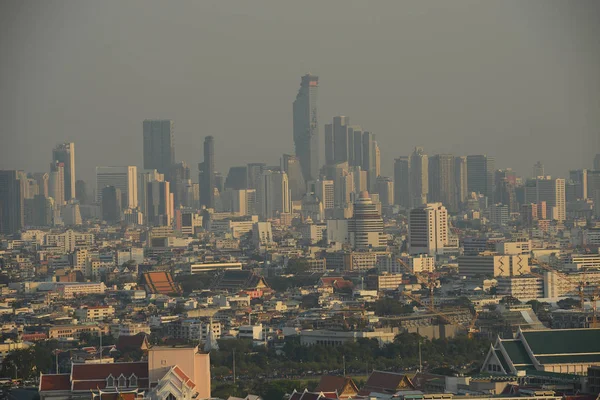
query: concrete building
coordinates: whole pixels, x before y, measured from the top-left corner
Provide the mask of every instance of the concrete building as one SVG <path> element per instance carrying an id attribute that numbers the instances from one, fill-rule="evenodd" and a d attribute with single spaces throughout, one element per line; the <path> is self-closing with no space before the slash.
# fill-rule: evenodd
<path id="1" fill-rule="evenodd" d="M 455 175 L 455 190 L 457 198 L 456 202 L 459 207 L 463 205 L 467 200 L 469 192 L 468 187 L 467 158 L 463 156 L 459 157 L 455 157 L 455 165 L 454 169 Z"/>
<path id="2" fill-rule="evenodd" d="M 272 229 L 271 223 L 267 221 L 268 222 L 255 222 L 252 226 L 252 239 L 255 246 L 259 248 L 266 246 L 270 246 L 274 245 Z"/>
<path id="3" fill-rule="evenodd" d="M 389 177 L 378 176 L 376 183 L 376 189 L 382 206 L 391 206 L 396 203 L 394 203 L 394 181 Z"/>
<path id="4" fill-rule="evenodd" d="M 160 173 L 168 176 L 175 161 L 174 124 L 172 120 L 152 120 L 148 119 L 143 121 L 143 169 L 148 170 L 155 169 Z"/>
<path id="5" fill-rule="evenodd" d="M 559 178 L 555 179 L 547 176 L 545 177 L 539 177 L 525 186 L 525 195 L 527 203 L 534 203 L 539 204 L 545 201 L 547 209 L 548 217 L 557 221 L 564 221 L 566 218 L 566 203 L 565 180 Z M 538 216 L 538 219 L 545 219 Z"/>
<path id="6" fill-rule="evenodd" d="M 199 169 L 200 173 L 199 177 L 200 189 L 200 203 L 207 208 L 215 208 L 215 171 L 214 138 L 213 136 L 206 136 L 204 142 L 204 158 L 203 162 L 199 164 Z"/>
<path id="7" fill-rule="evenodd" d="M 0 234 L 4 234 L 9 235 L 18 232 L 24 225 L 24 204 L 23 187 L 21 182 L 18 178 L 18 171 L 12 170 L 2 170 L 0 173 Z"/>
<path id="8" fill-rule="evenodd" d="M 63 164 L 64 168 L 64 190 L 62 198 L 65 202 L 76 198 L 75 183 L 76 183 L 75 164 L 75 156 L 74 143 L 70 143 L 65 143 L 57 145 L 53 150 L 52 157 L 53 162 L 57 161 Z"/>
<path id="9" fill-rule="evenodd" d="M 441 203 L 430 203 L 411 210 L 409 216 L 409 250 L 410 254 L 427 254 L 433 256 L 439 254 L 443 254 L 445 248 L 449 243 L 449 234 L 447 210 Z"/>
<path id="10" fill-rule="evenodd" d="M 507 205 L 503 204 L 492 204 L 489 208 L 489 214 L 490 222 L 495 225 L 506 225 L 509 221 L 509 209 Z"/>
<path id="11" fill-rule="evenodd" d="M 259 214 L 262 218 L 267 219 L 273 218 L 282 213 L 290 213 L 291 209 L 291 199 L 287 176 L 286 172 L 266 170 L 261 174 L 257 195 L 259 206 Z"/>
<path id="12" fill-rule="evenodd" d="M 287 174 L 288 180 L 288 184 L 290 191 L 291 201 L 296 201 L 301 200 L 306 192 L 306 183 L 303 177 L 298 157 L 288 154 L 284 154 L 282 158 L 282 170 Z"/>
<path id="13" fill-rule="evenodd" d="M 428 156 L 424 153 L 424 149 L 421 147 L 416 147 L 410 158 L 410 190 L 412 198 L 411 205 L 413 208 L 422 206 L 427 203 L 429 187 L 428 179 L 429 179 L 428 169 L 429 165 L 428 160 Z"/>
<path id="14" fill-rule="evenodd" d="M 97 196 L 96 200 L 98 203 L 102 203 L 102 190 L 107 186 L 113 186 L 121 191 L 122 201 L 122 208 L 134 208 L 138 207 L 138 201 L 137 166 L 112 166 L 104 167 L 100 166 L 96 168 L 96 192 Z"/>
<path id="15" fill-rule="evenodd" d="M 146 210 L 145 215 L 147 224 L 154 226 L 170 226 L 172 223 L 174 215 L 173 194 L 170 190 L 170 182 L 166 181 L 151 181 L 146 183 L 145 200 L 145 206 Z"/>
<path id="16" fill-rule="evenodd" d="M 190 273 L 195 274 L 209 272 L 231 270 L 242 270 L 242 264 L 237 262 L 230 263 L 199 263 L 190 265 Z"/>
<path id="17" fill-rule="evenodd" d="M 429 183 L 429 202 L 441 202 L 450 212 L 454 212 L 458 211 L 456 190 L 455 169 L 455 156 L 448 154 L 438 154 L 429 158 L 428 171 L 429 175 L 428 179 Z"/>
<path id="18" fill-rule="evenodd" d="M 114 308 L 111 306 L 86 306 L 75 310 L 75 315 L 79 321 L 83 322 L 96 321 L 101 321 L 114 316 L 115 312 Z"/>
<path id="19" fill-rule="evenodd" d="M 421 254 L 409 257 L 408 262 L 408 266 L 412 272 L 414 274 L 422 272 L 433 272 L 435 269 L 435 257 L 424 255 L 426 254 Z"/>
<path id="20" fill-rule="evenodd" d="M 309 182 L 309 192 L 312 192 L 322 201 L 324 210 L 334 209 L 335 203 L 335 195 L 334 180 L 318 180 L 316 181 Z"/>
<path id="21" fill-rule="evenodd" d="M 353 216 L 348 222 L 348 234 L 350 242 L 354 249 L 361 250 L 370 250 L 385 249 L 387 246 L 387 238 L 383 231 L 383 220 L 377 209 L 377 205 L 372 202 L 368 192 L 361 192 L 358 199 L 354 202 L 354 212 Z"/>
<path id="22" fill-rule="evenodd" d="M 319 154 L 320 150 L 320 139 L 317 107 L 318 85 L 318 77 L 313 75 L 307 74 L 302 77 L 301 81 L 301 85 L 293 105 L 293 136 L 295 149 L 295 153 L 299 158 L 302 169 L 303 176 L 305 181 L 314 180 L 318 179 L 319 171 L 321 167 Z"/>
<path id="23" fill-rule="evenodd" d="M 505 277 L 497 277 L 497 295 L 504 297 L 505 296 L 511 296 L 517 298 L 522 302 L 526 302 L 533 299 L 541 298 L 544 296 L 543 279 L 533 276 L 513 276 Z"/>
<path id="24" fill-rule="evenodd" d="M 60 209 L 65 202 L 64 193 L 64 163 L 57 161 L 53 161 L 50 166 L 50 171 L 48 184 L 48 188 L 49 196 L 53 198 L 56 209 Z"/>
<path id="25" fill-rule="evenodd" d="M 489 199 L 493 199 L 494 182 L 495 160 L 487 155 L 469 155 L 467 158 L 467 180 L 468 192 L 473 192 L 481 194 L 485 196 Z"/>
<path id="26" fill-rule="evenodd" d="M 412 198 L 410 190 L 411 187 L 410 182 L 410 157 L 402 156 L 395 159 L 394 166 L 394 203 L 406 209 L 410 209 L 412 202 Z"/>
<path id="27" fill-rule="evenodd" d="M 525 255 L 500 255 L 496 253 L 489 252 L 485 252 L 478 255 L 465 255 L 458 257 L 459 274 L 469 277 L 504 277 L 526 275 L 530 273 L 529 256 Z"/>
<path id="28" fill-rule="evenodd" d="M 101 205 L 102 213 L 102 219 L 109 223 L 116 223 L 122 221 L 122 195 L 120 190 L 114 186 L 106 186 L 102 188 L 101 198 L 102 197 Z"/>

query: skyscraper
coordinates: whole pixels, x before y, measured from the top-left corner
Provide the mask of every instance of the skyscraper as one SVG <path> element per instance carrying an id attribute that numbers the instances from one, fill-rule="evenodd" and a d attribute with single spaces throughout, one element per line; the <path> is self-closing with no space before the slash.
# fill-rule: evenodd
<path id="1" fill-rule="evenodd" d="M 173 195 L 170 190 L 170 182 L 164 181 L 153 180 L 146 183 L 146 220 L 149 225 L 158 226 L 168 226 L 172 224 L 174 211 L 173 204 Z"/>
<path id="2" fill-rule="evenodd" d="M 60 209 L 65 202 L 64 193 L 65 195 L 64 184 L 65 186 L 64 167 L 64 163 L 58 161 L 54 161 L 50 166 L 49 183 L 48 188 L 49 196 L 53 198 L 55 207 L 56 209 Z"/>
<path id="3" fill-rule="evenodd" d="M 96 186 L 97 202 L 102 204 L 102 191 L 107 186 L 113 186 L 120 190 L 122 203 L 121 208 L 125 209 L 130 208 L 136 208 L 138 205 L 137 166 L 100 166 L 96 168 Z"/>
<path id="4" fill-rule="evenodd" d="M 410 193 L 411 191 L 412 200 L 411 207 L 418 207 L 427 203 L 427 197 L 429 188 L 428 181 L 428 156 L 424 153 L 424 149 L 421 147 L 416 147 L 411 156 L 410 176 L 411 186 Z"/>
<path id="5" fill-rule="evenodd" d="M 260 208 L 259 213 L 264 219 L 268 219 L 276 217 L 279 213 L 289 213 L 291 210 L 291 204 L 290 193 L 287 173 L 279 171 L 264 170 L 260 178 L 260 183 L 257 195 Z"/>
<path id="6" fill-rule="evenodd" d="M 377 179 L 377 192 L 379 196 L 380 201 L 383 206 L 390 206 L 394 204 L 394 184 L 393 180 L 389 177 L 379 176 Z"/>
<path id="7" fill-rule="evenodd" d="M 375 135 L 366 131 L 362 133 L 362 170 L 367 171 L 367 183 L 368 191 L 375 192 L 376 178 L 376 164 Z"/>
<path id="8" fill-rule="evenodd" d="M 183 162 L 178 162 L 171 165 L 169 176 L 171 187 L 170 185 L 172 191 L 174 195 L 174 207 L 179 207 L 186 204 L 185 192 L 187 185 L 191 178 L 190 168 L 188 167 L 187 163 Z"/>
<path id="9" fill-rule="evenodd" d="M 533 178 L 535 178 L 539 176 L 545 176 L 544 166 L 541 161 L 538 161 L 534 164 L 533 169 Z"/>
<path id="10" fill-rule="evenodd" d="M 293 105 L 293 136 L 295 148 L 295 152 L 299 159 L 305 181 L 318 179 L 319 175 L 320 163 L 319 157 L 320 145 L 320 140 L 317 109 L 318 81 L 318 77 L 313 75 L 307 74 L 301 78 L 301 85 Z"/>
<path id="11" fill-rule="evenodd" d="M 348 136 L 348 132 L 349 118 L 344 116 L 337 116 L 333 118 L 334 155 L 335 161 L 337 163 L 347 161 L 350 163 L 350 159 L 354 154 L 350 155 L 349 144 L 351 140 Z"/>
<path id="12" fill-rule="evenodd" d="M 74 143 L 66 143 L 60 144 L 53 149 L 53 161 L 58 161 L 64 164 L 64 189 L 63 199 L 65 202 L 76 198 L 76 189 L 75 185 L 76 181 L 75 166 L 75 156 Z"/>
<path id="13" fill-rule="evenodd" d="M 300 164 L 298 159 L 295 155 L 284 154 L 282 158 L 282 164 L 281 169 L 287 174 L 288 178 L 289 187 L 291 192 L 291 200 L 296 201 L 301 200 L 306 192 L 306 184 L 303 177 Z"/>
<path id="14" fill-rule="evenodd" d="M 335 148 L 333 128 L 333 124 L 326 124 L 324 132 L 325 142 L 325 165 L 333 165 L 335 162 Z"/>
<path id="15" fill-rule="evenodd" d="M 79 202 L 81 204 L 87 204 L 87 186 L 84 180 L 77 180 L 75 185 L 76 189 L 76 198 Z"/>
<path id="16" fill-rule="evenodd" d="M 455 173 L 455 160 L 453 155 L 445 154 L 440 154 L 429 157 L 429 202 L 441 202 L 452 212 L 458 211 L 456 202 L 457 198 L 456 194 Z"/>
<path id="17" fill-rule="evenodd" d="M 175 162 L 174 131 L 174 124 L 172 120 L 144 120 L 143 123 L 144 169 L 154 169 L 168 177 L 172 166 Z"/>
<path id="18" fill-rule="evenodd" d="M 429 203 L 411 210 L 409 216 L 409 250 L 410 254 L 427 254 L 433 256 L 439 254 L 443 254 L 444 249 L 448 244 L 448 237 L 449 233 L 447 211 L 445 207 L 439 203 Z"/>
<path id="19" fill-rule="evenodd" d="M 479 193 L 487 197 L 491 202 L 493 199 L 495 163 L 494 159 L 485 155 L 469 155 L 467 158 L 467 179 L 468 191 L 471 192 Z"/>
<path id="20" fill-rule="evenodd" d="M 225 189 L 242 190 L 248 188 L 247 170 L 247 166 L 234 166 L 230 168 L 228 174 L 225 181 Z"/>
<path id="21" fill-rule="evenodd" d="M 262 163 L 248 163 L 247 166 L 247 187 L 250 189 L 258 189 L 258 182 L 260 181 L 260 177 L 262 173 L 266 168 L 266 164 Z"/>
<path id="22" fill-rule="evenodd" d="M 465 156 L 455 157 L 455 183 L 457 199 L 456 202 L 459 207 L 467 201 L 468 193 L 468 186 L 467 182 L 468 178 L 467 169 L 467 159 Z"/>
<path id="23" fill-rule="evenodd" d="M 406 209 L 411 207 L 410 180 L 410 157 L 406 156 L 401 156 L 395 159 L 394 168 L 394 198 L 395 204 L 399 205 Z"/>
<path id="24" fill-rule="evenodd" d="M 102 199 L 101 203 L 102 215 L 102 219 L 110 223 L 115 223 L 121 221 L 121 207 L 122 203 L 121 194 L 121 190 L 113 186 L 106 186 L 102 188 L 101 193 Z"/>
<path id="25" fill-rule="evenodd" d="M 45 196 L 45 197 L 49 197 L 49 174 L 47 173 L 34 173 L 33 175 L 33 179 L 35 179 L 37 183 L 38 187 L 38 193 Z"/>
<path id="26" fill-rule="evenodd" d="M 200 197 L 201 204 L 207 208 L 215 208 L 215 195 L 214 191 L 215 187 L 215 171 L 214 148 L 214 136 L 206 136 L 204 142 L 204 160 L 200 165 L 200 175 L 199 179 L 200 185 Z"/>
<path id="27" fill-rule="evenodd" d="M 23 186 L 18 178 L 19 174 L 16 170 L 0 170 L 0 234 L 12 234 L 17 232 L 24 226 L 24 209 Z"/>
<path id="28" fill-rule="evenodd" d="M 554 179 L 549 176 L 544 177 L 540 177 L 536 179 L 536 184 L 537 204 L 539 204 L 545 200 L 548 212 L 554 220 L 563 221 L 566 219 L 566 206 L 565 179 Z"/>

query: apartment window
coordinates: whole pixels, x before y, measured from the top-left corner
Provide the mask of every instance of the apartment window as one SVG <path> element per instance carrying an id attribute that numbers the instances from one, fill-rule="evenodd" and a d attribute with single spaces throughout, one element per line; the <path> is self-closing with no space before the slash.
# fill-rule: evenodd
<path id="1" fill-rule="evenodd" d="M 111 388 L 115 386 L 114 377 L 112 375 L 108 375 L 110 376 L 106 379 L 106 386 L 107 388 Z"/>

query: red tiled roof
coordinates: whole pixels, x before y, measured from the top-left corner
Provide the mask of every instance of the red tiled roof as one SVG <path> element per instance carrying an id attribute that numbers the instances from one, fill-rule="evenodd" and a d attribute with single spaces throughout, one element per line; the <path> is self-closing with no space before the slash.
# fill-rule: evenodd
<path id="1" fill-rule="evenodd" d="M 142 361 L 140 362 L 107 363 L 101 364 L 73 364 L 71 373 L 72 377 L 74 391 L 83 390 L 91 390 L 99 388 L 101 389 L 106 386 L 106 380 L 111 374 L 116 380 L 121 374 L 128 378 L 134 373 L 138 380 L 138 387 L 143 388 L 148 387 L 148 361 Z"/>
<path id="2" fill-rule="evenodd" d="M 119 336 L 117 341 L 116 348 L 122 350 L 129 348 L 141 349 L 148 334 L 141 332 L 135 335 L 123 335 Z"/>
<path id="3" fill-rule="evenodd" d="M 398 391 L 403 380 L 406 379 L 408 385 L 410 389 L 414 390 L 414 386 L 406 375 L 397 373 L 380 371 L 373 371 L 359 394 L 366 395 L 372 392 L 387 393 L 394 393 Z"/>
<path id="4" fill-rule="evenodd" d="M 181 289 L 179 285 L 173 281 L 172 277 L 170 273 L 165 271 L 154 271 L 152 272 L 147 272 L 143 274 L 144 282 L 146 286 L 148 292 L 153 293 L 162 294 L 181 293 Z"/>
<path id="5" fill-rule="evenodd" d="M 42 374 L 40 382 L 40 391 L 53 391 L 70 390 L 70 374 Z"/>
<path id="6" fill-rule="evenodd" d="M 302 395 L 301 400 L 318 400 L 320 396 L 320 393 L 319 393 L 306 392 Z"/>
<path id="7" fill-rule="evenodd" d="M 177 366 L 176 365 L 173 369 L 173 372 L 181 378 L 183 383 L 184 383 L 189 387 L 193 389 L 195 386 L 191 379 Z"/>

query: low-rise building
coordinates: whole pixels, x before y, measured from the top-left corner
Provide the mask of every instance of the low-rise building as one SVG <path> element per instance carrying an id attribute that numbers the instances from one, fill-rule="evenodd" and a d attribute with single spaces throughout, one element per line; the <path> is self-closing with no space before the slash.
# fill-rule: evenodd
<path id="1" fill-rule="evenodd" d="M 79 308 L 75 312 L 75 316 L 81 321 L 96 321 L 103 320 L 110 317 L 114 317 L 115 311 L 112 306 L 87 306 Z"/>

